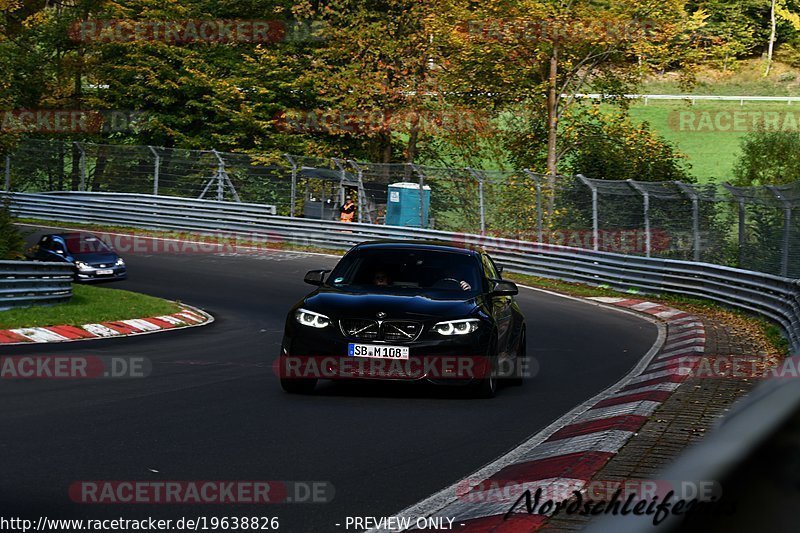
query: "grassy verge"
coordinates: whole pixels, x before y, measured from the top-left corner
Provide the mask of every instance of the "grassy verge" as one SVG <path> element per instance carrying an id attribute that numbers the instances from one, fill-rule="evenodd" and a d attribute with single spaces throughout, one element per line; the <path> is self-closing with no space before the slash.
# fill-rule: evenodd
<path id="1" fill-rule="evenodd" d="M 90 323 L 149 317 L 174 313 L 181 309 L 176 303 L 158 298 L 129 291 L 76 284 L 73 288 L 73 298 L 67 303 L 61 304 L 0 311 L 0 329 L 60 325 L 79 325 Z"/>

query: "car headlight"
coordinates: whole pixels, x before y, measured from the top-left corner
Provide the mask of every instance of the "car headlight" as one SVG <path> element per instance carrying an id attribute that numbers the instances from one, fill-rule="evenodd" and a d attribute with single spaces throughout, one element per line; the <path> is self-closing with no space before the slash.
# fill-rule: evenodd
<path id="1" fill-rule="evenodd" d="M 124 266 L 125 264 L 124 260 L 122 258 L 118 258 L 115 265 L 118 266 Z"/>
<path id="2" fill-rule="evenodd" d="M 479 319 L 462 319 L 460 320 L 456 320 L 440 322 L 434 325 L 432 329 L 439 334 L 447 336 L 458 335 L 465 335 L 473 332 L 477 330 L 479 325 Z"/>
<path id="3" fill-rule="evenodd" d="M 78 269 L 79 270 L 90 270 L 93 268 L 90 265 L 82 261 L 75 261 L 75 265 Z"/>
<path id="4" fill-rule="evenodd" d="M 316 328 L 326 328 L 331 322 L 327 316 L 300 308 L 296 311 L 295 316 L 296 319 L 300 324 Z"/>

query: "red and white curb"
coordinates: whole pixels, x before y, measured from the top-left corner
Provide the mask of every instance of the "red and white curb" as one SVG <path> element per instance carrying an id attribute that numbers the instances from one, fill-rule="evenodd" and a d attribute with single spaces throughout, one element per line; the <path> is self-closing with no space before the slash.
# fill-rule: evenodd
<path id="1" fill-rule="evenodd" d="M 543 500 L 567 500 L 574 490 L 581 490 L 645 423 L 648 418 L 689 376 L 685 361 L 695 361 L 703 354 L 705 345 L 705 328 L 697 317 L 676 309 L 645 301 L 623 298 L 596 297 L 590 299 L 600 304 L 645 313 L 659 328 L 658 340 L 633 371 L 611 387 L 573 410 L 504 456 L 459 482 L 400 512 L 397 516 L 411 518 L 412 525 L 418 517 L 431 516 L 446 519 L 454 519 L 453 528 L 459 531 L 476 532 L 518 533 L 536 531 L 549 519 L 546 515 L 528 514 L 523 501 L 507 519 L 505 515 L 526 490 L 542 489 Z M 389 530 L 373 529 L 369 533 L 376 533 Z"/>
<path id="2" fill-rule="evenodd" d="M 182 310 L 173 314 L 144 318 L 86 324 L 79 326 L 62 325 L 56 326 L 23 328 L 0 330 L 0 345 L 10 345 L 65 342 L 148 334 L 168 330 L 182 329 L 209 324 L 215 319 L 204 311 L 190 306 L 182 305 Z"/>

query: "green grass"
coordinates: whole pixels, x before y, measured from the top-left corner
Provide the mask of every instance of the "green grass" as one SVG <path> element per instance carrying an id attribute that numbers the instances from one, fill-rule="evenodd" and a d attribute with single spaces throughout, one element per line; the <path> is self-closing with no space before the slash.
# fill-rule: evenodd
<path id="1" fill-rule="evenodd" d="M 149 317 L 174 313 L 181 310 L 177 303 L 150 296 L 123 290 L 73 284 L 73 296 L 68 303 L 0 311 L 0 329 L 61 325 L 73 325 Z"/>
<path id="2" fill-rule="evenodd" d="M 704 127 L 701 121 L 706 117 L 725 117 L 727 113 L 745 112 L 786 111 L 788 106 L 772 103 L 747 103 L 743 106 L 735 102 L 699 102 L 695 105 L 678 101 L 651 101 L 646 105 L 640 103 L 633 105 L 629 111 L 633 122 L 648 122 L 654 131 L 670 142 L 682 153 L 687 156 L 687 162 L 691 166 L 690 171 L 701 183 L 719 183 L 731 180 L 734 166 L 739 157 L 741 141 L 747 133 L 743 131 L 720 131 L 716 126 Z M 681 113 L 690 119 L 681 124 Z M 798 116 L 800 118 L 800 106 L 797 106 Z M 691 131 L 692 126 L 697 127 L 698 131 Z"/>
<path id="3" fill-rule="evenodd" d="M 646 105 L 638 103 L 631 107 L 631 117 L 638 122 L 648 121 L 656 132 L 671 142 L 688 157 L 688 162 L 691 166 L 690 172 L 702 183 L 718 183 L 731 180 L 733 167 L 740 154 L 740 144 L 746 133 L 742 131 L 733 132 L 705 130 L 701 132 L 681 131 L 678 114 L 682 111 L 708 112 L 745 111 L 765 112 L 769 111 L 792 112 L 795 119 L 800 119 L 800 105 L 774 102 L 745 102 L 743 107 L 739 102 L 699 102 L 694 106 L 687 102 L 677 101 L 651 101 Z M 765 62 L 757 58 L 735 62 L 727 71 L 705 67 L 697 73 L 695 85 L 690 88 L 681 85 L 673 73 L 651 78 L 645 81 L 637 91 L 643 94 L 683 94 L 729 96 L 800 96 L 800 70 L 776 60 L 769 78 L 763 76 Z"/>

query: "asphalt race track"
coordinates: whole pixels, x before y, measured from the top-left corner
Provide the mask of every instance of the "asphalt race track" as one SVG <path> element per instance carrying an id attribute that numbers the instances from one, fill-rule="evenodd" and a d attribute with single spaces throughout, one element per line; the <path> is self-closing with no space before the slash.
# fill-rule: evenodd
<path id="1" fill-rule="evenodd" d="M 210 326 L 137 337 L 51 345 L 5 347 L 1 355 L 46 354 L 144 356 L 152 360 L 153 372 L 148 378 L 124 380 L 22 381 L 0 379 L 0 505 L 4 516 L 79 518 L 171 518 L 207 516 L 278 516 L 281 531 L 343 531 L 346 516 L 389 516 L 483 466 L 626 374 L 656 340 L 656 326 L 633 316 L 523 288 L 518 299 L 527 319 L 529 356 L 537 361 L 540 372 L 521 387 L 503 387 L 494 400 L 474 400 L 457 390 L 386 384 L 322 383 L 312 397 L 283 393 L 270 365 L 278 353 L 286 310 L 312 288 L 301 281 L 307 269 L 331 267 L 337 258 L 284 252 L 261 252 L 257 254 L 123 254 L 129 266 L 129 280 L 104 286 L 128 289 L 193 304 L 213 314 L 217 321 Z M 331 503 L 289 503 L 277 505 L 97 505 L 72 503 L 68 495 L 69 484 L 83 480 L 273 480 L 330 482 L 336 489 Z"/>

